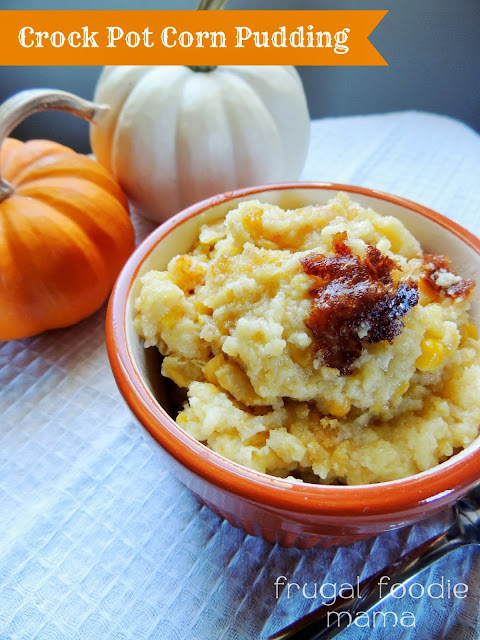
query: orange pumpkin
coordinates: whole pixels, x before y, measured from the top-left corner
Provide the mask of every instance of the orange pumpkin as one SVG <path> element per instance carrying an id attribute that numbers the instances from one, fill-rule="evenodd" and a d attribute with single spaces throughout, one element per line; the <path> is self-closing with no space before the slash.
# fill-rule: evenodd
<path id="1" fill-rule="evenodd" d="M 127 199 L 110 174 L 94 160 L 57 143 L 44 140 L 35 140 L 24 143 L 9 137 L 2 144 L 0 152 L 0 308 L 0 341 L 34 335 L 48 329 L 68 326 L 90 315 L 103 304 L 122 266 L 134 248 L 134 232 L 128 213 Z"/>

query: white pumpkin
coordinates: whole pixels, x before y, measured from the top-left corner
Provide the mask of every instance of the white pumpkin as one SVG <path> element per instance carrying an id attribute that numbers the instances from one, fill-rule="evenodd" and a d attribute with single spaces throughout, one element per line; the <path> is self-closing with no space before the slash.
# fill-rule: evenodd
<path id="1" fill-rule="evenodd" d="M 305 95 L 300 77 L 293 66 L 219 66 L 203 72 L 186 66 L 120 66 L 105 68 L 98 81 L 94 101 L 108 105 L 111 109 L 91 129 L 91 144 L 98 161 L 110 170 L 127 194 L 133 206 L 149 218 L 161 221 L 191 204 L 209 196 L 245 186 L 298 179 L 304 164 L 309 140 L 310 122 Z"/>

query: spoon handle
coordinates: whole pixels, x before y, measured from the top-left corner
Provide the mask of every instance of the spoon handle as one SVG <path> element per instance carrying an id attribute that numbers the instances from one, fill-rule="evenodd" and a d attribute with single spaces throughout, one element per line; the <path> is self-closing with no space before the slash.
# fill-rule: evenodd
<path id="1" fill-rule="evenodd" d="M 356 616 L 368 611 L 391 596 L 399 587 L 407 582 L 441 558 L 458 548 L 472 543 L 461 537 L 457 523 L 454 523 L 449 529 L 412 550 L 388 567 L 378 572 L 361 583 L 355 593 L 351 597 L 345 598 L 341 596 L 325 604 L 283 629 L 270 636 L 266 640 L 323 640 L 334 637 L 353 622 Z"/>

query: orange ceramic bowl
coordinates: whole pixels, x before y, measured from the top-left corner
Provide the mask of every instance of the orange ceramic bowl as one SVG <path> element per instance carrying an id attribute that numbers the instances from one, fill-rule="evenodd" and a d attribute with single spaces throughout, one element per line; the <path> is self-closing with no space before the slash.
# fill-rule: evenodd
<path id="1" fill-rule="evenodd" d="M 164 269 L 171 258 L 190 249 L 201 224 L 224 216 L 241 201 L 252 198 L 290 208 L 326 202 L 340 190 L 347 192 L 363 206 L 370 206 L 379 213 L 398 217 L 420 242 L 425 250 L 449 256 L 455 268 L 465 277 L 478 279 L 480 274 L 480 241 L 465 229 L 431 210 L 398 197 L 359 187 L 319 183 L 295 183 L 253 187 L 213 197 L 189 208 L 163 223 L 135 251 L 120 274 L 110 300 L 107 319 L 107 348 L 114 375 L 121 392 L 140 424 L 145 435 L 159 455 L 165 458 L 173 473 L 203 502 L 233 525 L 269 541 L 302 548 L 317 546 L 342 545 L 415 522 L 451 505 L 477 483 L 480 477 L 480 437 L 463 451 L 436 467 L 408 478 L 378 484 L 355 486 L 328 486 L 291 482 L 245 468 L 212 451 L 185 433 L 168 413 L 168 399 L 171 389 L 159 372 L 159 355 L 156 349 L 145 350 L 133 327 L 133 303 L 139 288 L 138 277 L 151 268 Z M 477 300 L 473 309 L 473 321 L 477 323 L 480 317 L 480 304 Z"/>

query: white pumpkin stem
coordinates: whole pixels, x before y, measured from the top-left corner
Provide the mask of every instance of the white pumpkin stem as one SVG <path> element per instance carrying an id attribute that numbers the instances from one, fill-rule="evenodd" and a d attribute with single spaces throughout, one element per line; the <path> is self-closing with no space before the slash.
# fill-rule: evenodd
<path id="1" fill-rule="evenodd" d="M 224 7 L 228 0 L 199 0 L 197 5 L 196 10 L 220 10 Z"/>
<path id="2" fill-rule="evenodd" d="M 58 90 L 42 89 L 34 89 L 18 92 L 4 102 L 0 107 L 0 148 L 7 137 L 24 119 L 35 113 L 48 110 L 59 110 L 76 116 L 92 122 L 97 122 L 100 117 L 109 107 L 105 105 L 99 105 L 83 99 L 71 93 Z M 7 181 L 0 177 L 0 202 L 13 194 L 15 188 Z"/>
<path id="3" fill-rule="evenodd" d="M 199 0 L 195 10 L 219 10 L 223 9 L 226 4 L 228 0 Z M 199 72 L 209 72 L 214 70 L 218 67 L 207 65 L 190 65 L 187 67 L 194 71 Z"/>

